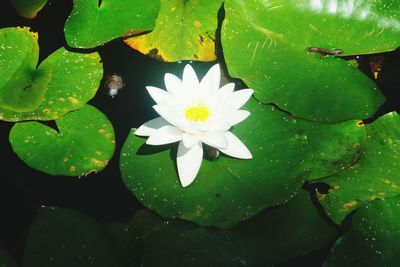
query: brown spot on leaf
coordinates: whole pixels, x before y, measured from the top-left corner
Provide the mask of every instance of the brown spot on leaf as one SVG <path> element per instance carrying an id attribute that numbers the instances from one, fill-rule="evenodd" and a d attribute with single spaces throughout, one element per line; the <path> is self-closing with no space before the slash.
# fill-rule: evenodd
<path id="1" fill-rule="evenodd" d="M 199 35 L 199 42 L 201 46 L 204 42 L 204 37 L 201 35 Z"/>
<path id="2" fill-rule="evenodd" d="M 150 50 L 147 54 L 149 56 L 156 59 L 161 61 L 165 61 L 162 56 L 158 54 L 158 49 L 156 48 L 154 48 Z"/>
<path id="3" fill-rule="evenodd" d="M 201 22 L 199 21 L 194 21 L 193 25 L 198 28 L 202 26 Z"/>
<path id="4" fill-rule="evenodd" d="M 346 209 L 350 209 L 359 203 L 356 201 L 352 201 L 347 203 L 346 203 L 342 206 Z"/>

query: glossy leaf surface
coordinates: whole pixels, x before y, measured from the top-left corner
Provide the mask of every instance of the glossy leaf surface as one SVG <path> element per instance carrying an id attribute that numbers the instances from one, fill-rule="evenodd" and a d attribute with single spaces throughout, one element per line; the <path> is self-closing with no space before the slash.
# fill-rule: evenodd
<path id="1" fill-rule="evenodd" d="M 327 194 L 320 194 L 319 199 L 330 217 L 339 224 L 345 216 L 359 206 L 372 200 L 381 198 L 392 197 L 400 194 L 399 184 L 400 174 L 399 170 L 400 148 L 400 116 L 394 112 L 385 115 L 372 123 L 365 126 L 367 134 L 365 138 L 360 141 L 359 148 L 360 152 L 352 165 L 348 168 L 334 175 L 325 178 L 317 181 L 327 183 L 331 188 Z"/>
<path id="2" fill-rule="evenodd" d="M 208 61 L 216 60 L 215 49 L 215 34 L 217 27 L 217 13 L 222 4 L 221 0 L 214 1 L 200 0 L 190 0 L 186 1 L 176 0 L 161 0 L 161 8 L 153 31 L 147 34 L 125 40 L 128 45 L 137 50 L 152 57 L 165 61 L 193 60 Z"/>
<path id="3" fill-rule="evenodd" d="M 140 33 L 152 29 L 159 10 L 160 5 L 159 0 L 104 0 L 100 1 L 96 0 L 73 0 L 74 5 L 72 12 L 66 22 L 64 29 L 65 35 L 68 45 L 78 48 L 92 48 L 108 42 L 116 38 Z"/>
<path id="4" fill-rule="evenodd" d="M 319 53 L 306 52 L 311 47 L 330 49 L 342 49 L 345 55 L 371 53 L 394 50 L 400 45 L 400 28 L 399 13 L 400 5 L 395 1 L 349 1 L 345 0 L 333 1 L 294 1 L 229 0 L 224 4 L 226 16 L 222 28 L 222 45 L 227 66 L 230 74 L 245 81 L 247 85 L 255 90 L 256 97 L 263 103 L 273 103 L 297 116 L 315 121 L 326 122 L 335 122 L 352 119 L 361 119 L 370 117 L 385 100 L 372 81 L 347 62 L 332 56 L 321 57 Z"/>
<path id="5" fill-rule="evenodd" d="M 52 120 L 57 119 L 71 110 L 79 109 L 94 96 L 98 88 L 103 73 L 102 66 L 98 53 L 84 54 L 70 52 L 61 47 L 37 66 L 38 62 L 39 50 L 37 42 L 38 36 L 26 28 L 5 28 L 0 30 L 0 119 L 8 121 L 35 120 Z"/>
<path id="6" fill-rule="evenodd" d="M 115 146 L 115 140 L 114 131 L 112 125 L 105 115 L 92 106 L 87 105 L 80 110 L 69 113 L 60 119 L 56 121 L 58 131 L 39 122 L 24 122 L 15 124 L 11 130 L 9 138 L 14 151 L 28 166 L 49 174 L 56 175 L 79 176 L 102 170 L 111 158 L 114 152 Z"/>
<path id="7" fill-rule="evenodd" d="M 400 199 L 398 197 L 374 201 L 358 209 L 353 216 L 351 229 L 335 243 L 329 255 L 324 267 L 332 267 L 341 266 L 345 267 L 372 266 L 397 266 L 399 262 L 398 256 L 400 251 L 398 244 L 400 237 L 400 225 L 399 221 L 400 215 Z"/>
<path id="8" fill-rule="evenodd" d="M 178 181 L 175 166 L 177 144 L 169 146 L 153 146 L 145 145 L 145 139 L 137 137 L 131 132 L 121 152 L 120 166 L 123 179 L 128 189 L 132 191 L 142 203 L 167 218 L 176 217 L 196 222 L 201 225 L 213 225 L 221 227 L 228 227 L 252 216 L 267 207 L 283 203 L 294 196 L 305 178 L 314 175 L 318 177 L 330 175 L 353 162 L 358 151 L 353 147 L 363 135 L 355 121 L 334 126 L 320 125 L 324 130 L 312 130 L 319 124 L 296 120 L 284 113 L 273 109 L 268 105 L 263 105 L 252 99 L 243 109 L 251 111 L 251 116 L 240 124 L 235 126 L 233 133 L 243 141 L 253 154 L 253 160 L 240 160 L 222 156 L 213 161 L 204 158 L 199 174 L 193 184 L 183 189 Z M 337 146 L 337 153 L 330 153 L 331 146 Z M 342 137 L 341 142 L 336 141 L 338 136 Z"/>

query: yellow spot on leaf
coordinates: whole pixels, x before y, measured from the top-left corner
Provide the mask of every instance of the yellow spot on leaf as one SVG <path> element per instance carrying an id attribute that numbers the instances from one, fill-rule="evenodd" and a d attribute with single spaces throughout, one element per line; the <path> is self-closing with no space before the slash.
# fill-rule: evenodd
<path id="1" fill-rule="evenodd" d="M 352 201 L 347 203 L 346 203 L 342 206 L 346 209 L 350 209 L 359 203 L 356 201 Z"/>
<path id="2" fill-rule="evenodd" d="M 94 158 L 92 158 L 91 161 L 93 164 L 100 168 L 103 168 L 105 165 L 106 164 L 102 161 L 100 161 Z"/>
<path id="3" fill-rule="evenodd" d="M 70 102 L 75 104 L 79 102 L 78 99 L 77 99 L 73 97 L 68 97 L 68 98 Z"/>
<path id="4" fill-rule="evenodd" d="M 193 25 L 198 28 L 202 26 L 201 22 L 199 21 L 194 21 Z"/>
<path id="5" fill-rule="evenodd" d="M 50 109 L 43 109 L 43 113 L 46 114 L 48 114 L 50 111 Z"/>
<path id="6" fill-rule="evenodd" d="M 73 172 L 77 169 L 76 168 L 73 164 L 72 167 L 71 165 L 69 169 L 72 173 Z"/>
<path id="7" fill-rule="evenodd" d="M 59 98 L 60 103 L 61 102 L 65 102 L 65 98 Z"/>
<path id="8" fill-rule="evenodd" d="M 70 159 L 68 157 L 64 157 L 63 161 L 66 162 Z"/>
<path id="9" fill-rule="evenodd" d="M 176 7 L 172 7 L 170 10 L 171 12 L 175 12 L 176 11 Z"/>
<path id="10" fill-rule="evenodd" d="M 334 185 L 333 184 L 332 189 L 337 190 L 338 190 L 342 187 L 339 185 Z"/>

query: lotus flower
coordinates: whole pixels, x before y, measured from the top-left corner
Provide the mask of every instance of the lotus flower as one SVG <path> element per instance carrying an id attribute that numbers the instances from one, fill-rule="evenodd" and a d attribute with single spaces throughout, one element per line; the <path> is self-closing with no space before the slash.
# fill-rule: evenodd
<path id="1" fill-rule="evenodd" d="M 149 137 L 145 143 L 149 145 L 162 145 L 179 142 L 177 154 L 177 166 L 179 179 L 183 187 L 190 185 L 198 174 L 203 157 L 203 144 L 210 146 L 231 157 L 242 159 L 251 159 L 252 155 L 245 145 L 233 134 L 229 131 L 231 127 L 243 121 L 249 116 L 250 112 L 240 109 L 251 97 L 253 90 L 245 89 L 234 91 L 234 83 L 227 84 L 220 88 L 220 68 L 218 63 L 211 68 L 200 82 L 193 68 L 189 64 L 184 67 L 182 80 L 170 73 L 165 74 L 165 82 L 166 90 L 150 86 L 145 87 L 156 104 L 153 107 L 160 116 L 145 123 L 136 130 L 135 135 Z"/>

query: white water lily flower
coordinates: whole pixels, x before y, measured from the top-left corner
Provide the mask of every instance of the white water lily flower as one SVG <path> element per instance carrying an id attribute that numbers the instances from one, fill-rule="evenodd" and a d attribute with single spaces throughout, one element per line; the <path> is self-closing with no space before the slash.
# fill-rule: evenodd
<path id="1" fill-rule="evenodd" d="M 228 129 L 249 117 L 250 112 L 240 109 L 249 99 L 253 93 L 253 89 L 245 89 L 234 92 L 234 83 L 230 83 L 220 88 L 220 68 L 218 64 L 213 66 L 199 83 L 197 76 L 192 67 L 188 64 L 184 68 L 182 80 L 168 72 L 165 76 L 166 91 L 152 86 L 146 87 L 150 95 L 156 103 L 153 107 L 160 116 L 145 123 L 136 130 L 135 134 L 139 136 L 150 136 L 145 144 L 154 145 L 161 145 L 179 142 L 177 157 L 177 166 L 179 178 L 183 187 L 190 185 L 198 174 L 203 157 L 203 148 L 202 143 L 215 148 L 229 156 L 242 159 L 251 159 L 252 155 L 245 145 Z"/>

